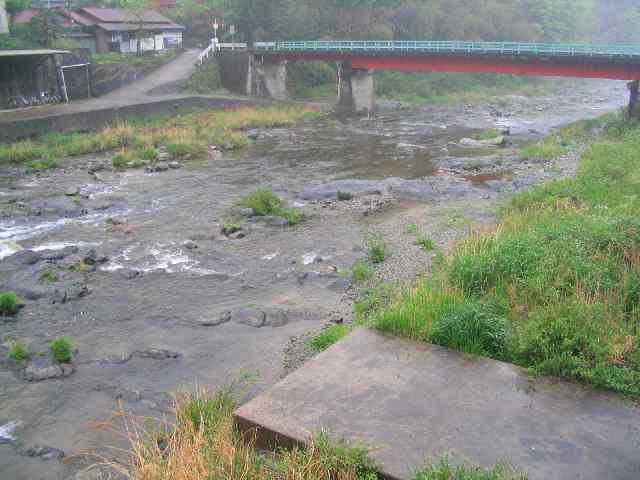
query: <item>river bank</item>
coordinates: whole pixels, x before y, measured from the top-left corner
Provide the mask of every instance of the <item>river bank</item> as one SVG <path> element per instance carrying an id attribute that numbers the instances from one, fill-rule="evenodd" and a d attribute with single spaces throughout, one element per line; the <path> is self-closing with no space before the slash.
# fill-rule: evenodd
<path id="1" fill-rule="evenodd" d="M 355 263 L 367 257 L 366 236 L 380 232 L 391 253 L 363 288 L 385 281 L 407 281 L 428 270 L 439 254 L 468 232 L 469 223 L 491 225 L 496 204 L 511 193 L 546 180 L 575 173 L 577 157 L 570 153 L 557 159 L 524 161 L 518 151 L 527 143 L 541 139 L 557 126 L 618 108 L 625 102 L 624 84 L 589 82 L 563 96 L 533 99 L 510 97 L 476 106 L 398 108 L 389 104 L 376 118 L 344 120 L 332 117 L 308 120 L 286 128 L 259 129 L 251 146 L 242 151 L 226 150 L 212 158 L 188 160 L 177 168 L 92 171 L 92 165 L 111 159 L 113 152 L 60 159 L 60 167 L 32 174 L 18 167 L 3 167 L 0 200 L 3 208 L 0 229 L 6 257 L 0 260 L 0 291 L 15 290 L 27 303 L 17 317 L 0 322 L 2 341 L 0 426 L 14 422 L 0 451 L 0 470 L 10 478 L 71 478 L 88 459 L 83 454 L 110 444 L 109 435 L 87 427 L 108 418 L 120 400 L 129 411 L 156 416 L 172 410 L 170 393 L 183 385 L 216 388 L 250 372 L 259 378 L 249 396 L 267 388 L 311 354 L 305 340 L 332 322 L 350 322 L 353 318 L 353 299 L 361 293 L 364 284 L 354 285 L 351 272 Z M 221 234 L 229 210 L 239 199 L 260 187 L 268 187 L 305 213 L 305 221 L 294 227 L 265 216 L 249 219 L 241 237 Z M 30 368 L 5 359 L 9 339 L 21 339 L 34 352 L 47 352 L 50 340 L 64 336 L 72 338 L 76 348 L 71 374 L 39 381 L 36 374 L 49 366 L 46 357 L 35 355 Z M 61 462 L 24 455 L 35 444 L 62 450 L 70 461 Z M 501 133 L 502 141 L 473 140 L 491 127 Z M 416 231 L 432 241 L 435 251 L 416 245 Z M 61 280 L 51 282 L 42 275 L 54 268 Z M 338 200 L 338 192 L 351 194 L 354 198 Z M 7 256 L 18 245 L 25 250 Z"/>

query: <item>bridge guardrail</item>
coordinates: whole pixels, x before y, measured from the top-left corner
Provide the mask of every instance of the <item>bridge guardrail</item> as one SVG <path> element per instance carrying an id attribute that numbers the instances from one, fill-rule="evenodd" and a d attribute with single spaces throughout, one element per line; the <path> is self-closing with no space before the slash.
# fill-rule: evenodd
<path id="1" fill-rule="evenodd" d="M 408 53 L 406 52 L 443 54 L 448 53 L 476 54 L 525 55 L 567 57 L 576 57 L 633 58 L 640 59 L 640 45 L 596 45 L 492 42 L 434 41 L 295 41 L 291 42 L 254 42 L 253 51 L 260 53 L 310 52 L 328 52 L 339 53 L 356 52 L 372 54 L 388 52 Z"/>

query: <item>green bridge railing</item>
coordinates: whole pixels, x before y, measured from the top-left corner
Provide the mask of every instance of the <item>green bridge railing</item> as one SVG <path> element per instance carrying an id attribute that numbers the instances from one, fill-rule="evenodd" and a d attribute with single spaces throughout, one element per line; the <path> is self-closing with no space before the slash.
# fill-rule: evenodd
<path id="1" fill-rule="evenodd" d="M 314 52 L 319 53 L 351 53 L 355 52 L 372 55 L 391 53 L 419 53 L 485 55 L 529 55 L 545 57 L 587 57 L 633 59 L 640 60 L 640 45 L 594 45 L 493 42 L 433 41 L 295 41 L 291 42 L 260 42 L 254 43 L 253 50 L 258 53 Z"/>

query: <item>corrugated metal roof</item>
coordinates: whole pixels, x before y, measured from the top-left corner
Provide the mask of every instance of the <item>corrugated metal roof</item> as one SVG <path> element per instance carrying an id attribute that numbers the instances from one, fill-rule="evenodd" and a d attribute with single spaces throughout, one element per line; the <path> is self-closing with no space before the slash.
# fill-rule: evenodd
<path id="1" fill-rule="evenodd" d="M 108 32 L 130 32 L 139 30 L 152 31 L 182 30 L 184 30 L 184 27 L 173 23 L 167 24 L 143 24 L 141 28 L 136 24 L 126 23 L 100 23 L 96 26 Z"/>
<path id="2" fill-rule="evenodd" d="M 126 23 L 139 21 L 138 18 L 121 9 L 100 8 L 92 7 L 85 7 L 80 9 L 80 13 L 85 13 L 97 18 L 99 22 L 106 23 Z M 173 23 L 171 20 L 152 10 L 147 10 L 142 15 L 142 21 L 146 23 Z"/>
<path id="3" fill-rule="evenodd" d="M 0 50 L 0 57 L 25 56 L 40 56 L 44 55 L 65 54 L 70 52 L 66 50 L 60 50 L 38 49 L 33 50 Z"/>

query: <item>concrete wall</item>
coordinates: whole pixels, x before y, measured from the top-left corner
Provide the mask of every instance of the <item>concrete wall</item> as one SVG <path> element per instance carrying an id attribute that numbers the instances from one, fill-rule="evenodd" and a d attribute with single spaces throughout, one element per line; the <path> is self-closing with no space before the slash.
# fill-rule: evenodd
<path id="1" fill-rule="evenodd" d="M 90 131 L 102 128 L 111 123 L 127 118 L 166 114 L 171 114 L 182 109 L 230 109 L 255 104 L 256 100 L 230 100 L 195 96 L 164 101 L 137 104 L 91 111 L 63 114 L 40 118 L 36 117 L 16 120 L 12 120 L 12 114 L 0 116 L 0 142 L 9 142 L 21 139 L 37 137 L 52 132 Z"/>
<path id="2" fill-rule="evenodd" d="M 5 7 L 5 0 L 0 0 L 0 34 L 8 34 L 9 32 L 8 23 L 8 19 Z"/>
<path id="3" fill-rule="evenodd" d="M 375 113 L 375 97 L 374 74 L 374 70 L 353 70 L 345 68 L 342 74 L 340 86 L 340 97 L 338 107 L 343 113 L 347 113 L 359 115 L 369 115 Z"/>
<path id="4" fill-rule="evenodd" d="M 255 80 L 255 88 L 251 93 L 261 97 L 284 101 L 288 99 L 288 95 L 286 87 L 287 81 L 287 76 L 286 61 L 279 61 L 275 62 L 253 62 L 253 76 Z"/>
<path id="5" fill-rule="evenodd" d="M 235 93 L 246 95 L 252 92 L 248 87 L 250 68 L 250 55 L 245 52 L 221 52 L 214 57 L 218 64 L 221 77 L 222 84 L 224 88 Z"/>
<path id="6" fill-rule="evenodd" d="M 14 102 L 23 97 L 28 99 L 31 97 L 38 97 L 42 91 L 51 94 L 57 94 L 58 90 L 54 67 L 50 60 L 46 60 L 42 57 L 4 57 L 0 59 L 0 108 L 11 108 Z"/>

